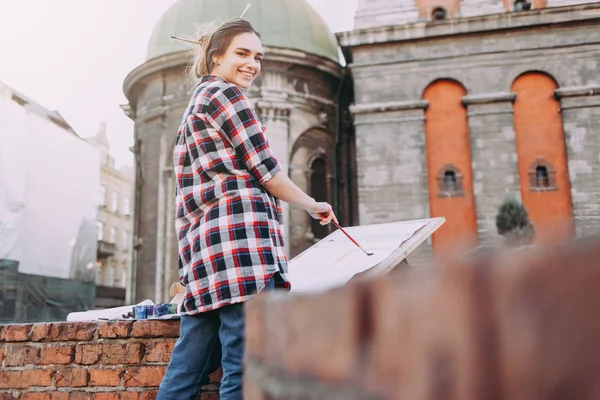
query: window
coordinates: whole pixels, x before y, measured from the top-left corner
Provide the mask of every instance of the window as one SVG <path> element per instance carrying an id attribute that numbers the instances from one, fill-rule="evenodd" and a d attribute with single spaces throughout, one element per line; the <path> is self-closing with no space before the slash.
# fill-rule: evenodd
<path id="1" fill-rule="evenodd" d="M 448 16 L 447 15 L 447 11 L 442 7 L 436 7 L 432 12 L 432 20 L 437 21 L 446 20 Z"/>
<path id="2" fill-rule="evenodd" d="M 129 197 L 125 197 L 123 201 L 123 214 L 126 215 L 130 215 L 130 199 Z"/>
<path id="3" fill-rule="evenodd" d="M 110 243 L 116 243 L 116 229 L 115 227 L 111 227 L 110 230 Z"/>
<path id="4" fill-rule="evenodd" d="M 103 184 L 102 186 L 101 184 L 99 193 L 99 197 L 100 203 L 99 201 L 100 206 L 105 206 L 106 204 L 106 188 Z"/>
<path id="5" fill-rule="evenodd" d="M 516 0 L 514 3 L 513 7 L 513 11 L 517 12 L 530 10 L 532 9 L 532 5 L 530 1 L 524 0 Z"/>
<path id="6" fill-rule="evenodd" d="M 535 191 L 544 191 L 557 190 L 556 184 L 555 171 L 551 164 L 547 162 L 544 158 L 539 158 L 530 166 L 529 170 L 530 190 Z"/>
<path id="7" fill-rule="evenodd" d="M 448 192 L 455 192 L 457 188 L 457 186 L 456 175 L 454 171 L 446 171 L 444 174 L 444 183 L 445 187 Z"/>
<path id="8" fill-rule="evenodd" d="M 327 191 L 328 189 L 328 181 L 326 164 L 324 158 L 317 158 L 311 163 L 310 190 L 311 195 L 317 202 L 328 201 Z M 315 239 L 321 239 L 328 235 L 329 232 L 329 228 L 320 224 L 319 220 L 311 218 L 311 231 Z"/>
<path id="9" fill-rule="evenodd" d="M 128 232 L 124 231 L 122 233 L 122 250 L 127 250 L 128 246 Z"/>
<path id="10" fill-rule="evenodd" d="M 117 212 L 118 210 L 118 193 L 115 191 L 113 191 L 112 196 L 111 210 L 114 212 Z"/>
<path id="11" fill-rule="evenodd" d="M 101 221 L 97 221 L 97 239 L 98 241 L 102 241 L 104 238 L 104 223 Z"/>
<path id="12" fill-rule="evenodd" d="M 455 167 L 451 164 L 447 164 L 437 173 L 438 189 L 438 197 L 456 197 L 463 196 L 463 190 L 462 175 L 460 171 Z"/>

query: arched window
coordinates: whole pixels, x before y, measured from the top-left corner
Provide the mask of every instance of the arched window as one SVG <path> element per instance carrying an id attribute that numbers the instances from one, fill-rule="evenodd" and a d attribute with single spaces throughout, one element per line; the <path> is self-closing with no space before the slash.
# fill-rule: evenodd
<path id="1" fill-rule="evenodd" d="M 535 191 L 544 191 L 557 190 L 554 168 L 543 158 L 539 158 L 530 166 L 529 170 L 530 190 Z"/>
<path id="2" fill-rule="evenodd" d="M 311 163 L 310 186 L 310 194 L 315 200 L 320 202 L 324 201 L 328 201 L 327 190 L 328 192 L 327 172 L 325 160 L 322 158 L 317 158 Z M 311 218 L 311 231 L 315 239 L 321 239 L 328 235 L 329 232 L 327 227 L 320 224 L 319 220 Z"/>
<path id="3" fill-rule="evenodd" d="M 531 10 L 532 8 L 532 4 L 530 1 L 526 0 L 516 0 L 513 4 L 513 11 L 517 12 Z"/>
<path id="4" fill-rule="evenodd" d="M 437 7 L 433 9 L 431 16 L 432 16 L 432 20 L 437 21 L 446 20 L 448 16 L 447 13 L 446 9 L 442 7 Z"/>
<path id="5" fill-rule="evenodd" d="M 444 181 L 445 189 L 449 192 L 455 192 L 457 187 L 456 175 L 454 171 L 446 171 L 444 174 Z"/>
<path id="6" fill-rule="evenodd" d="M 451 164 L 447 164 L 437 173 L 438 187 L 438 197 L 456 197 L 463 196 L 463 185 L 462 181 L 463 177 L 459 170 Z"/>

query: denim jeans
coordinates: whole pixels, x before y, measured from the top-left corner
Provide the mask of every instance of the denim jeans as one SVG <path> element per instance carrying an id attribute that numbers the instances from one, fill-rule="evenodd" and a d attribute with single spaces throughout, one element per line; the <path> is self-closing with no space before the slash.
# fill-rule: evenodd
<path id="1" fill-rule="evenodd" d="M 211 311 L 191 316 L 181 316 L 180 329 L 180 336 L 174 347 L 166 373 L 160 385 L 157 400 L 188 400 L 196 399 L 200 393 L 202 386 L 209 383 L 209 374 L 213 372 L 221 365 L 223 373 L 220 390 L 220 400 L 243 400 L 242 381 L 245 333 L 244 328 L 244 303 L 237 303 Z M 274 278 L 267 283 L 265 290 L 274 290 L 275 282 Z"/>

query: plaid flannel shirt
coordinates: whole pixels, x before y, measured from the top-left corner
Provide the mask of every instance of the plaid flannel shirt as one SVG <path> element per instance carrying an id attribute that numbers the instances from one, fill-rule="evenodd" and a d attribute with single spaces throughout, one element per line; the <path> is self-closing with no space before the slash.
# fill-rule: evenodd
<path id="1" fill-rule="evenodd" d="M 270 149 L 261 124 L 249 100 L 240 88 L 214 76 L 204 76 L 195 90 L 178 131 L 174 152 L 174 162 L 177 184 L 175 225 L 178 239 L 179 257 L 179 276 L 186 289 L 182 313 L 188 315 L 213 310 L 225 305 L 242 302 L 263 289 L 268 281 L 278 272 L 278 286 L 290 289 L 286 276 L 287 264 L 283 240 L 283 221 L 279 200 L 268 193 L 261 183 L 270 179 L 280 168 Z"/>

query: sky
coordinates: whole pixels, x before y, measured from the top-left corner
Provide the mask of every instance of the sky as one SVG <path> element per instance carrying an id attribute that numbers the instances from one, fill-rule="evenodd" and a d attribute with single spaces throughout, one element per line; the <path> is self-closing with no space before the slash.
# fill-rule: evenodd
<path id="1" fill-rule="evenodd" d="M 176 0 L 0 0 L 0 81 L 49 109 L 57 109 L 82 137 L 88 137 L 97 133 L 101 122 L 105 122 L 112 153 L 116 159 L 117 166 L 132 165 L 133 161 L 129 148 L 133 142 L 133 122 L 125 116 L 119 105 L 128 103 L 122 91 L 123 81 L 129 72 L 145 61 L 148 40 L 155 24 L 161 16 Z M 307 0 L 323 18 L 333 32 L 351 30 L 358 0 Z"/>

